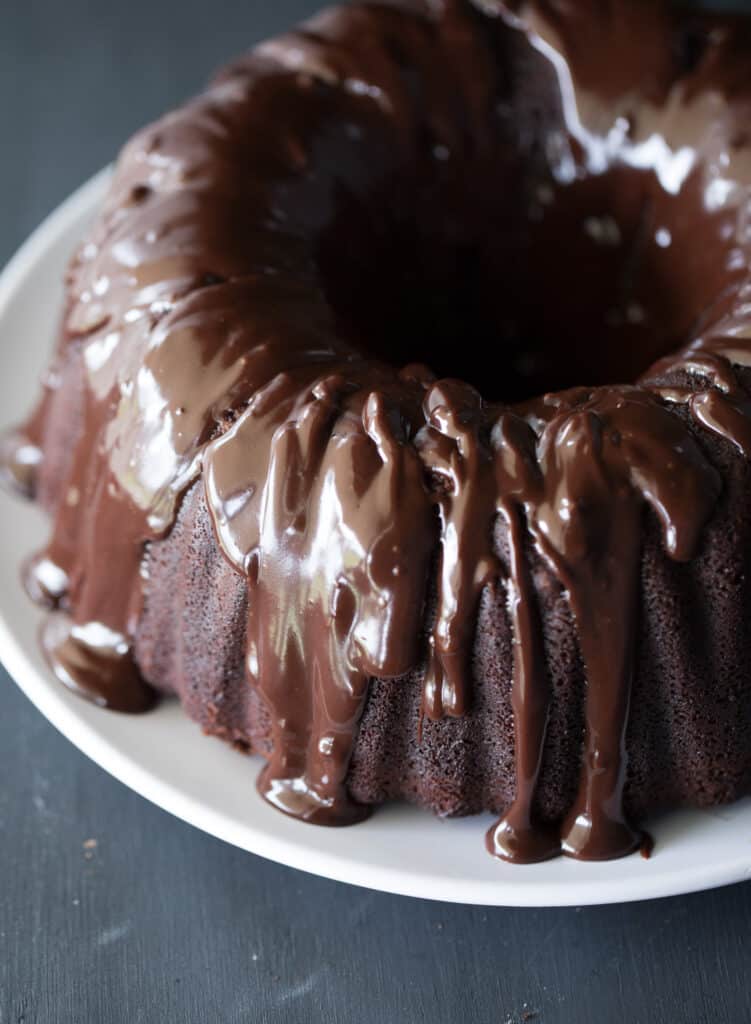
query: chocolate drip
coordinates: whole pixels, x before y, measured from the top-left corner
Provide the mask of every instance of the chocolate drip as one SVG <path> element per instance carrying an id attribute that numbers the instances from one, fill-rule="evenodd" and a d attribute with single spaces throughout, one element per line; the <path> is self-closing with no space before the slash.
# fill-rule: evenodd
<path id="1" fill-rule="evenodd" d="M 642 839 L 626 820 L 622 803 L 627 765 L 625 742 L 631 687 L 638 605 L 643 506 L 649 505 L 660 520 L 665 547 L 671 558 L 689 559 L 721 488 L 718 474 L 705 460 L 683 424 L 647 391 L 626 388 L 566 393 L 542 401 L 527 416 L 542 425 L 539 439 L 518 423 L 502 419 L 493 432 L 500 462 L 500 482 L 505 495 L 524 507 L 535 543 L 566 589 L 575 620 L 587 681 L 583 775 L 577 799 L 561 829 L 561 851 L 583 859 L 602 859 L 625 854 L 638 847 Z M 546 689 L 539 650 L 529 639 L 529 617 L 534 614 L 530 589 L 517 567 L 524 556 L 518 523 L 511 530 L 513 584 L 525 607 L 516 609 L 517 643 L 526 641 L 525 663 L 517 650 L 514 670 L 517 759 L 524 758 L 526 771 L 517 764 L 517 798 L 508 815 L 489 834 L 488 845 L 498 856 L 526 862 L 550 856 L 555 850 L 543 831 L 528 828 L 531 812 L 530 779 L 536 780 L 545 739 Z M 535 697 L 524 699 L 523 690 L 534 679 Z"/>
<path id="2" fill-rule="evenodd" d="M 139 713 L 147 711 L 155 705 L 156 693 L 144 682 L 132 657 L 128 638 L 95 621 L 78 626 L 65 613 L 57 612 L 48 618 L 41 631 L 41 642 L 52 669 L 59 681 L 76 694 L 102 707 L 128 713 Z"/>
<path id="3" fill-rule="evenodd" d="M 510 501 L 502 510 L 508 527 L 510 556 L 508 587 L 510 614 L 514 636 L 512 697 L 515 725 L 515 758 L 516 792 L 514 800 L 505 815 L 487 832 L 486 843 L 489 852 L 503 859 L 520 863 L 532 863 L 548 859 L 560 853 L 560 842 L 555 830 L 536 820 L 534 801 L 542 763 L 551 699 L 549 682 L 547 678 L 539 612 L 525 549 L 525 525 L 521 509 Z"/>
<path id="4" fill-rule="evenodd" d="M 54 366 L 47 373 L 42 394 L 34 411 L 20 429 L 10 431 L 0 439 L 0 482 L 9 489 L 26 498 L 39 499 L 38 488 L 39 473 L 43 458 L 44 429 L 50 406 L 54 396 L 57 376 Z"/>
<path id="5" fill-rule="evenodd" d="M 400 410 L 379 391 L 362 390 L 351 378 L 336 374 L 316 380 L 292 399 L 292 408 L 286 415 L 277 384 L 272 390 L 277 400 L 267 413 L 269 395 L 261 395 L 228 433 L 206 451 L 205 468 L 208 495 L 222 545 L 236 566 L 247 573 L 249 590 L 248 676 L 262 695 L 272 715 L 273 752 L 258 784 L 263 795 L 281 810 L 312 822 L 333 825 L 350 823 L 365 816 L 368 809 L 352 804 L 345 787 L 347 768 L 370 677 L 401 677 L 415 664 L 424 603 L 424 589 L 436 531 L 420 462 L 408 439 Z M 246 454 L 252 450 L 269 451 L 268 467 L 258 466 Z M 291 380 L 283 383 L 291 394 Z"/>
<path id="6" fill-rule="evenodd" d="M 429 638 L 429 651 L 423 686 L 422 711 L 434 720 L 445 714 L 456 717 L 465 714 L 470 705 L 471 691 L 469 680 L 476 613 L 482 591 L 501 571 L 492 549 L 492 531 L 496 508 L 492 458 L 479 436 L 484 422 L 482 400 L 475 390 L 456 381 L 440 381 L 427 392 L 424 405 L 427 426 L 417 438 L 417 447 L 425 467 L 441 482 L 437 506 L 440 519 L 440 563 L 436 622 Z"/>
<path id="7" fill-rule="evenodd" d="M 258 788 L 275 807 L 310 822 L 346 825 L 368 814 L 349 794 L 347 779 L 371 682 L 422 673 L 422 711 L 431 721 L 471 711 L 477 614 L 486 588 L 505 585 L 514 646 L 509 685 L 514 719 L 516 795 L 486 840 L 492 854 L 526 863 L 557 854 L 593 859 L 629 854 L 644 841 L 623 807 L 628 773 L 627 736 L 640 611 L 644 517 L 656 517 L 667 557 L 681 562 L 695 555 L 722 483 L 700 448 L 705 430 L 726 439 L 743 458 L 751 457 L 751 405 L 736 367 L 749 367 L 747 268 L 748 147 L 735 147 L 739 93 L 724 37 L 677 61 L 672 33 L 683 24 L 660 5 L 624 0 L 588 12 L 584 37 L 563 5 L 406 2 L 343 8 L 250 54 L 223 74 L 205 95 L 136 137 L 124 151 L 103 215 L 74 261 L 56 365 L 81 364 L 80 415 L 64 458 L 46 465 L 60 424 L 54 371 L 36 415 L 3 445 L 4 477 L 54 513 L 53 537 L 27 573 L 30 594 L 54 610 L 41 640 L 61 682 L 99 704 L 125 711 L 145 710 L 154 700 L 132 653 L 148 587 L 146 551 L 171 531 L 184 491 L 201 478 L 219 548 L 247 584 L 246 681 L 271 718 L 270 754 Z M 580 782 L 565 819 L 551 824 L 536 805 L 553 700 L 534 562 L 553 572 L 571 608 L 586 687 Z M 488 387 L 536 395 L 557 372 L 592 371 L 588 385 L 510 406 L 486 402 L 474 387 L 404 363 L 434 354 L 441 363 L 442 289 L 459 276 L 481 312 L 450 348 L 477 349 Z M 403 308 L 423 284 L 432 320 L 399 335 Z M 602 368 L 635 379 L 644 365 L 675 347 L 634 386 L 598 387 Z M 534 332 L 572 321 L 564 349 L 538 344 Z M 394 281 L 370 282 L 370 250 L 395 267 Z M 565 275 L 566 251 L 580 255 L 585 288 Z M 367 284 L 374 289 L 359 321 L 351 293 Z M 586 319 L 592 294 L 610 296 L 600 318 Z M 628 44 L 617 54 L 607 33 L 622 23 Z M 552 294 L 539 295 L 537 270 L 546 271 Z M 672 298 L 670 270 L 679 259 L 681 275 Z M 423 230 L 424 244 L 397 251 Z M 384 335 L 371 344 L 372 318 Z"/>
<path id="8" fill-rule="evenodd" d="M 679 372 L 709 383 L 709 389 L 697 391 L 695 387 L 662 387 L 657 389 L 658 393 L 669 402 L 687 404 L 694 419 L 704 427 L 733 444 L 745 458 L 751 458 L 751 399 L 741 385 L 734 369 L 734 364 L 751 365 L 750 352 L 743 352 L 743 341 L 721 337 L 697 340 L 688 349 L 674 357 L 662 361 L 650 370 L 648 376 L 655 377 L 665 373 Z"/>
<path id="9" fill-rule="evenodd" d="M 40 447 L 32 442 L 27 434 L 11 434 L 2 439 L 0 447 L 0 470 L 4 484 L 24 497 L 33 498 L 36 485 L 37 470 L 42 460 L 42 452 Z"/>
<path id="10" fill-rule="evenodd" d="M 74 609 L 74 617 L 58 612 L 42 631 L 42 647 L 56 676 L 69 688 L 103 706 L 122 711 L 144 710 L 154 704 L 154 694 L 141 678 L 132 656 L 129 621 L 137 618 L 141 597 L 139 569 L 143 542 L 150 536 L 145 525 L 130 513 L 130 506 L 109 469 L 98 472 L 99 454 L 95 440 L 94 446 L 79 445 L 74 455 L 67 492 L 57 508 L 51 543 L 29 566 L 26 578 L 27 591 L 44 604 Z M 87 395 L 83 425 L 97 439 L 99 410 L 93 395 Z M 102 567 L 109 551 L 113 551 L 114 578 Z M 119 573 L 127 585 L 119 585 Z"/>

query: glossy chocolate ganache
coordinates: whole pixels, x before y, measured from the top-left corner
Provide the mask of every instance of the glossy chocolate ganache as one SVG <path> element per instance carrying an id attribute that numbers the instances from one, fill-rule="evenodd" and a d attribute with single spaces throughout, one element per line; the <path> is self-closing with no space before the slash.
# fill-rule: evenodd
<path id="1" fill-rule="evenodd" d="M 723 689 L 701 697 L 712 710 L 701 722 L 699 697 L 687 687 L 694 624 L 724 637 L 751 604 L 741 544 L 751 483 L 750 90 L 746 81 L 751 34 L 745 21 L 683 15 L 650 0 L 405 2 L 338 8 L 255 50 L 222 73 L 202 96 L 135 136 L 121 156 L 104 210 L 71 265 L 61 339 L 34 415 L 5 445 L 5 473 L 55 516 L 50 544 L 25 571 L 30 594 L 53 609 L 41 640 L 61 682 L 100 704 L 121 711 L 147 710 L 157 691 L 176 692 L 205 729 L 268 756 L 258 787 L 271 804 L 306 821 L 340 826 L 366 817 L 371 804 L 399 795 L 451 814 L 491 808 L 501 815 L 486 839 L 492 854 L 526 863 L 559 854 L 594 860 L 629 854 L 644 842 L 636 820 L 657 807 L 734 799 L 751 789 L 750 698 L 741 639 L 722 645 Z"/>

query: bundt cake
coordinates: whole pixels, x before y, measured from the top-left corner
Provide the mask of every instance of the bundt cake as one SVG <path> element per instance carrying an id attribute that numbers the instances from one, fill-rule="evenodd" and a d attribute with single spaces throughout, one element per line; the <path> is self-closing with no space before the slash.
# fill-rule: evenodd
<path id="1" fill-rule="evenodd" d="M 143 712 L 158 694 L 175 694 L 205 731 L 267 758 L 258 787 L 273 806 L 307 821 L 332 825 L 354 823 L 384 800 L 406 799 L 448 816 L 491 810 L 501 817 L 486 840 L 496 856 L 525 863 L 562 853 L 584 859 L 612 859 L 644 846 L 639 822 L 659 809 L 720 804 L 751 792 L 751 88 L 747 81 L 751 34 L 747 20 L 682 13 L 654 0 L 401 0 L 336 7 L 224 69 L 204 94 L 141 132 L 124 148 L 101 216 L 71 263 L 60 340 L 35 413 L 4 444 L 4 475 L 48 509 L 54 523 L 50 543 L 24 570 L 28 592 L 51 609 L 41 642 L 61 682 L 104 707 Z"/>

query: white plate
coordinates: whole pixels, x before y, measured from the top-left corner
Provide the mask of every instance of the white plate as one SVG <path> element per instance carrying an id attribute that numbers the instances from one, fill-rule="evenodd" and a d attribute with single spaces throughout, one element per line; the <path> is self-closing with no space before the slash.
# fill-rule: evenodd
<path id="1" fill-rule="evenodd" d="M 484 851 L 483 836 L 490 819 L 472 818 L 446 822 L 404 805 L 379 808 L 368 822 L 346 829 L 313 828 L 285 817 L 265 804 L 253 788 L 259 761 L 243 758 L 221 742 L 205 738 L 175 703 L 165 703 L 148 715 L 133 717 L 102 711 L 69 694 L 49 673 L 35 643 L 40 613 L 26 600 L 19 583 L 19 561 L 42 543 L 48 527 L 38 511 L 3 493 L 0 497 L 0 657 L 21 688 L 47 718 L 80 749 L 119 780 L 174 815 L 237 846 L 282 863 L 328 877 L 389 892 L 455 902 L 513 906 L 574 905 L 627 901 L 690 892 L 751 877 L 751 801 L 711 812 L 676 814 L 654 824 L 655 852 L 648 862 L 637 855 L 623 860 L 592 864 L 560 859 L 529 867 L 503 865 Z M 61 281 L 66 260 L 98 207 L 109 179 L 106 170 L 78 191 L 45 222 L 18 253 L 0 278 L 0 411 L 10 425 L 27 412 L 52 343 L 62 294 Z"/>

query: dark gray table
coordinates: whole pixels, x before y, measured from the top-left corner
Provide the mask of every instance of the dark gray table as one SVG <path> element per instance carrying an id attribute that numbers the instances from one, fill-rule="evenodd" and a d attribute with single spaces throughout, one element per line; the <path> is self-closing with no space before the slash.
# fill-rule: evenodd
<path id="1" fill-rule="evenodd" d="M 751 1022 L 748 933 L 751 928 L 751 885 L 648 904 L 564 911 L 509 911 L 454 907 L 376 894 L 307 876 L 237 851 L 171 818 L 105 775 L 52 729 L 0 671 L 0 1024 L 214 1024 L 218 1022 L 281 1022 L 481 1024 L 619 1024 Z M 110 158 L 132 130 L 197 88 L 222 59 L 315 8 L 315 0 L 200 0 L 132 0 L 128 5 L 92 0 L 0 0 L 0 262 L 5 260 L 47 211 Z"/>

